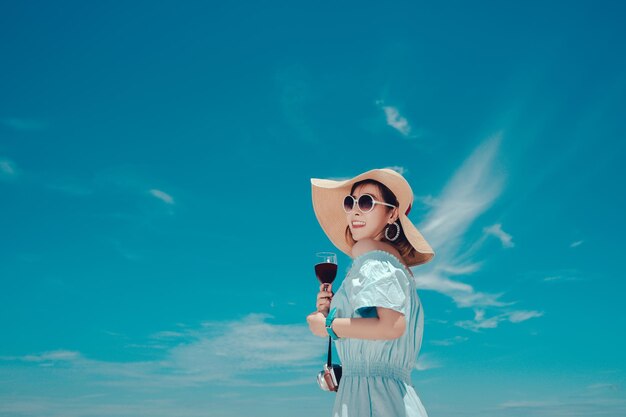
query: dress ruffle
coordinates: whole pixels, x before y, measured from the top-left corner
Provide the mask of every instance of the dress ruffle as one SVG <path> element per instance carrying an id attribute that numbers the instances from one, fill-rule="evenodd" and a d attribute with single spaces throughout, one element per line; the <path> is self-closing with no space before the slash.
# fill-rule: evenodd
<path id="1" fill-rule="evenodd" d="M 353 309 L 365 317 L 370 317 L 373 313 L 367 308 L 382 307 L 394 310 L 406 315 L 406 307 L 410 289 L 410 282 L 405 272 L 392 264 L 390 260 L 382 259 L 377 253 L 372 256 L 358 258 L 358 263 L 353 266 L 355 273 L 351 278 L 349 297 Z"/>

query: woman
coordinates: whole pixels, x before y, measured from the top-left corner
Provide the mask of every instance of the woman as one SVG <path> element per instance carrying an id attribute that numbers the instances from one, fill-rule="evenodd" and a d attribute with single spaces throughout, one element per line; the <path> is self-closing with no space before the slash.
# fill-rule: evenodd
<path id="1" fill-rule="evenodd" d="M 366 172 L 346 181 L 312 179 L 312 194 L 315 213 L 322 228 L 334 245 L 353 259 L 352 265 L 336 294 L 321 288 L 317 298 L 317 311 L 307 317 L 311 333 L 321 337 L 332 336 L 343 368 L 332 417 L 390 416 L 397 417 L 428 417 L 425 410 L 411 383 L 410 374 L 416 363 L 422 339 L 424 314 L 416 289 L 416 283 L 409 267 L 427 263 L 434 257 L 434 251 L 407 217 L 413 201 L 413 195 L 410 185 L 401 175 L 391 169 L 377 169 Z"/>

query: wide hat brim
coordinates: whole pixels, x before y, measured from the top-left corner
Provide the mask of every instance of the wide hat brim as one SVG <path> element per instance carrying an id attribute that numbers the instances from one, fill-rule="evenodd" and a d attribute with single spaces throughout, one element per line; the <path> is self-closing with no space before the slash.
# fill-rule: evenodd
<path id="1" fill-rule="evenodd" d="M 351 179 L 341 181 L 311 178 L 313 207 L 318 221 L 331 242 L 340 250 L 351 257 L 352 245 L 346 241 L 345 232 L 348 226 L 345 213 L 342 206 L 342 202 L 345 196 L 350 193 L 351 188 L 354 183 L 367 179 L 371 179 L 381 182 L 393 192 L 399 203 L 399 220 L 405 235 L 414 250 L 407 256 L 403 257 L 408 266 L 414 266 L 424 264 L 432 260 L 435 254 L 433 250 L 421 233 L 412 223 L 407 216 L 413 204 L 413 193 L 409 184 L 403 176 L 393 170 L 387 168 L 370 170 Z"/>

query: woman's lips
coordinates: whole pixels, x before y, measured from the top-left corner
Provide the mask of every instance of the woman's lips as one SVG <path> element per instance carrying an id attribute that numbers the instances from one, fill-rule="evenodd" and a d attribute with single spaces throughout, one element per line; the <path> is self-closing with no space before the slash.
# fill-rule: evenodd
<path id="1" fill-rule="evenodd" d="M 365 226 L 365 222 L 359 221 L 352 221 L 352 228 L 357 229 L 355 228 L 360 228 Z"/>

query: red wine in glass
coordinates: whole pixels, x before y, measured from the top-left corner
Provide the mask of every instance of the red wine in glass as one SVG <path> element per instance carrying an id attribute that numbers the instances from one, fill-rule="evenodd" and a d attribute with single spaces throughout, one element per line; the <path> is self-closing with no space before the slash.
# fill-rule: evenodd
<path id="1" fill-rule="evenodd" d="M 317 262 L 315 266 L 315 272 L 318 279 L 322 284 L 324 284 L 323 288 L 324 292 L 328 290 L 328 285 L 332 283 L 336 277 L 337 269 L 337 258 L 335 253 L 329 252 L 320 252 L 316 254 Z"/>

